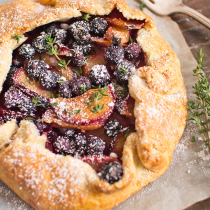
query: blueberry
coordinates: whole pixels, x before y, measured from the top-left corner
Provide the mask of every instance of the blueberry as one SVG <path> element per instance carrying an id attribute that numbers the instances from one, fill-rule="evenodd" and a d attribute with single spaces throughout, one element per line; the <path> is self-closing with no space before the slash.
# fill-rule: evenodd
<path id="1" fill-rule="evenodd" d="M 126 60 L 119 62 L 115 69 L 114 74 L 118 82 L 122 83 L 123 84 L 127 84 L 128 81 L 130 76 L 131 76 L 131 74 L 135 72 L 135 68 L 134 64 L 133 64 L 130 62 Z"/>
<path id="2" fill-rule="evenodd" d="M 116 37 L 113 35 L 112 39 L 112 43 L 115 44 L 119 45 L 121 42 L 121 38 Z"/>
<path id="3" fill-rule="evenodd" d="M 53 145 L 53 146 L 56 152 L 62 152 L 69 153 L 69 152 L 71 148 L 70 142 L 68 137 L 63 136 L 59 136 L 54 140 Z"/>
<path id="4" fill-rule="evenodd" d="M 34 57 L 35 53 L 35 49 L 29 44 L 23 44 L 18 50 L 20 56 L 25 59 L 29 59 L 33 57 Z"/>
<path id="5" fill-rule="evenodd" d="M 80 29 L 78 28 L 83 28 L 87 30 L 88 31 L 90 31 L 90 24 L 86 21 L 78 21 L 76 22 L 75 22 L 69 26 L 69 30 L 72 35 L 74 34 L 75 30 Z"/>
<path id="6" fill-rule="evenodd" d="M 65 136 L 69 137 L 73 137 L 75 133 L 75 130 L 71 129 L 66 129 L 64 133 Z"/>
<path id="7" fill-rule="evenodd" d="M 11 67 L 7 76 L 7 80 L 6 80 L 8 85 L 14 85 L 13 80 L 13 76 L 15 72 L 17 69 L 17 67 L 15 66 L 11 66 Z"/>
<path id="8" fill-rule="evenodd" d="M 122 128 L 122 125 L 116 120 L 112 120 L 114 121 L 110 121 L 107 123 L 106 124 L 104 127 L 104 131 L 106 135 L 110 137 L 114 137 L 115 135 L 119 133 L 119 132 Z"/>
<path id="9" fill-rule="evenodd" d="M 100 138 L 96 136 L 90 135 L 89 135 L 87 139 L 87 154 L 90 155 L 103 155 L 103 153 L 105 149 L 105 142 Z"/>
<path id="10" fill-rule="evenodd" d="M 80 45 L 75 42 L 74 42 L 72 46 L 73 49 L 78 51 L 82 52 L 83 55 L 87 55 L 90 51 L 91 49 L 91 45 L 90 44 L 86 45 Z"/>
<path id="11" fill-rule="evenodd" d="M 139 45 L 136 43 L 132 43 L 128 45 L 125 49 L 125 55 L 128 60 L 133 60 L 133 59 L 138 57 L 141 52 L 141 48 L 140 45 Z"/>
<path id="12" fill-rule="evenodd" d="M 81 156 L 83 156 L 85 154 L 86 150 L 86 148 L 87 140 L 85 135 L 81 133 L 78 133 L 74 135 L 73 138 L 74 142 L 76 146 L 76 155 Z"/>
<path id="13" fill-rule="evenodd" d="M 72 93 L 77 96 L 82 94 L 86 92 L 87 90 L 91 89 L 91 83 L 90 79 L 84 76 L 81 76 L 76 79 L 72 81 L 71 85 L 72 89 Z"/>
<path id="14" fill-rule="evenodd" d="M 57 29 L 59 29 L 59 25 L 55 23 L 51 23 L 47 25 L 43 28 L 45 28 L 45 32 L 48 34 L 52 33 L 53 32 Z"/>
<path id="15" fill-rule="evenodd" d="M 86 59 L 84 55 L 81 51 L 77 50 L 70 50 L 72 60 L 73 64 L 79 67 L 84 65 L 86 61 Z"/>
<path id="16" fill-rule="evenodd" d="M 101 65 L 96 65 L 94 66 L 93 66 L 90 72 L 89 77 L 92 83 L 97 86 L 102 85 L 102 86 L 107 85 L 110 81 L 110 76 L 108 71 L 106 67 L 107 66 Z"/>
<path id="17" fill-rule="evenodd" d="M 59 97 L 66 98 L 71 98 L 72 94 L 71 88 L 71 84 L 70 81 L 66 81 L 62 83 L 59 83 L 58 88 L 58 94 L 61 96 Z"/>
<path id="18" fill-rule="evenodd" d="M 119 162 L 115 161 L 115 162 L 106 163 L 106 164 L 102 166 L 98 174 L 98 175 L 100 179 L 109 183 L 112 184 L 115 182 L 119 181 L 122 177 L 123 173 L 123 168 L 121 164 Z"/>
<path id="19" fill-rule="evenodd" d="M 28 74 L 29 78 L 33 79 L 37 81 L 39 80 L 40 75 L 42 72 L 47 70 L 49 66 L 43 61 L 39 60 L 31 60 L 33 61 L 29 61 L 28 65 L 26 69 L 26 70 Z"/>
<path id="20" fill-rule="evenodd" d="M 18 107 L 19 108 L 21 112 L 32 113 L 36 111 L 36 107 L 35 107 L 33 102 L 32 102 L 31 98 L 26 95 L 19 89 L 14 86 L 11 86 L 8 91 L 4 94 L 4 105 L 8 108 Z"/>
<path id="21" fill-rule="evenodd" d="M 111 62 L 111 63 L 115 65 L 124 59 L 124 51 L 123 47 L 115 44 L 111 44 L 107 49 L 105 56 L 106 56 L 107 60 Z"/>
<path id="22" fill-rule="evenodd" d="M 50 46 L 47 46 L 47 43 L 45 37 L 50 35 L 44 32 L 42 32 L 41 35 L 40 35 L 32 41 L 32 45 L 38 53 L 42 53 L 48 51 L 46 50 L 50 49 Z"/>
<path id="23" fill-rule="evenodd" d="M 84 28 L 79 28 L 75 30 L 73 34 L 73 36 L 77 43 L 81 45 L 86 45 L 90 43 L 91 39 L 91 38 L 90 34 L 88 30 Z"/>
<path id="24" fill-rule="evenodd" d="M 54 90 L 58 85 L 57 81 L 61 78 L 60 77 L 58 73 L 53 71 L 47 70 L 48 71 L 43 71 L 40 76 L 39 80 L 40 82 L 40 86 L 45 90 Z"/>
<path id="25" fill-rule="evenodd" d="M 101 18 L 97 17 L 99 18 L 94 18 L 92 22 L 91 23 L 91 31 L 95 33 L 97 35 L 101 35 L 105 33 L 107 29 L 108 25 L 107 21 L 105 19 Z"/>
<path id="26" fill-rule="evenodd" d="M 56 38 L 56 42 L 61 43 L 65 43 L 67 36 L 67 31 L 63 29 L 55 29 L 52 33 L 52 37 L 55 38 Z"/>

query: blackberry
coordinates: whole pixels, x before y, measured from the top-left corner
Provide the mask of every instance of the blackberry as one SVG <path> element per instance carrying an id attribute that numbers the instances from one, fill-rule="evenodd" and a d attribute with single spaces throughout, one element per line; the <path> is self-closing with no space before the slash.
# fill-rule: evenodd
<path id="1" fill-rule="evenodd" d="M 33 102 L 32 102 L 31 98 L 24 94 L 23 93 L 22 91 L 14 86 L 11 86 L 7 92 L 5 93 L 4 98 L 4 105 L 8 108 L 18 107 L 19 108 L 21 112 L 32 113 L 36 111 L 36 107 L 35 107 Z"/>
<path id="2" fill-rule="evenodd" d="M 42 53 L 48 51 L 46 50 L 50 49 L 50 46 L 47 46 L 47 43 L 45 37 L 49 35 L 50 34 L 48 34 L 44 32 L 42 32 L 41 35 L 40 35 L 32 41 L 32 45 L 38 53 Z"/>
<path id="3" fill-rule="evenodd" d="M 85 154 L 86 150 L 86 148 L 87 140 L 85 135 L 81 133 L 78 133 L 74 135 L 73 138 L 74 142 L 76 146 L 76 155 L 81 156 L 83 156 Z"/>
<path id="4" fill-rule="evenodd" d="M 91 45 L 90 44 L 86 45 L 78 45 L 75 41 L 72 46 L 73 49 L 79 51 L 83 53 L 83 55 L 87 55 L 90 51 L 91 49 Z"/>
<path id="5" fill-rule="evenodd" d="M 58 94 L 60 94 L 60 97 L 65 98 L 71 98 L 72 94 L 71 88 L 71 84 L 70 81 L 66 81 L 62 83 L 59 83 L 58 86 Z"/>
<path id="6" fill-rule="evenodd" d="M 29 78 L 33 79 L 37 81 L 39 80 L 40 75 L 42 72 L 47 70 L 49 66 L 43 61 L 39 60 L 33 60 L 29 61 L 28 65 L 26 69 L 26 70 L 28 74 Z"/>
<path id="7" fill-rule="evenodd" d="M 47 70 L 48 71 L 43 71 L 40 76 L 39 80 L 40 82 L 40 86 L 45 90 L 54 90 L 58 85 L 57 81 L 61 78 L 60 77 L 58 73 L 53 71 Z"/>
<path id="8" fill-rule="evenodd" d="M 73 36 L 77 43 L 81 45 L 85 45 L 89 44 L 91 40 L 91 36 L 88 30 L 84 28 L 79 28 L 75 30 L 73 34 Z"/>
<path id="9" fill-rule="evenodd" d="M 128 81 L 130 76 L 131 76 L 131 74 L 135 72 L 135 68 L 134 64 L 133 64 L 130 62 L 126 60 L 119 62 L 115 69 L 114 74 L 118 82 L 122 83 L 123 84 L 127 84 Z"/>
<path id="10" fill-rule="evenodd" d="M 34 57 L 35 53 L 35 49 L 29 44 L 23 44 L 18 50 L 20 56 L 24 59 L 29 59 L 33 57 Z"/>
<path id="11" fill-rule="evenodd" d="M 86 21 L 78 21 L 76 22 L 75 22 L 69 26 L 69 30 L 72 35 L 74 34 L 75 30 L 80 29 L 78 28 L 83 28 L 87 30 L 88 31 L 90 31 L 90 24 Z"/>
<path id="12" fill-rule="evenodd" d="M 72 89 L 72 93 L 77 96 L 82 94 L 86 92 L 87 90 L 91 89 L 91 83 L 90 79 L 84 76 L 81 76 L 76 79 L 72 81 L 71 85 Z"/>
<path id="13" fill-rule="evenodd" d="M 71 55 L 73 64 L 79 67 L 84 65 L 86 61 L 86 59 L 84 55 L 81 51 L 77 50 L 70 50 Z"/>
<path id="14" fill-rule="evenodd" d="M 97 86 L 100 85 L 105 86 L 103 85 L 107 85 L 110 81 L 110 76 L 108 71 L 106 67 L 107 66 L 101 65 L 97 65 L 93 66 L 90 72 L 89 77 L 92 83 Z"/>
<path id="15" fill-rule="evenodd" d="M 121 45 L 121 38 L 116 37 L 113 35 L 112 39 L 112 43 L 115 44 L 119 45 L 120 43 Z"/>
<path id="16" fill-rule="evenodd" d="M 98 17 L 96 18 L 94 18 L 91 23 L 91 31 L 95 33 L 97 35 L 101 35 L 105 33 L 107 29 L 108 25 L 107 21 L 105 19 Z"/>
<path id="17" fill-rule="evenodd" d="M 71 147 L 70 142 L 68 137 L 63 136 L 59 136 L 54 140 L 53 144 L 53 148 L 54 146 L 55 151 L 60 153 L 61 152 L 69 153 L 71 149 Z"/>
<path id="18" fill-rule="evenodd" d="M 105 54 L 106 57 L 108 61 L 115 65 L 117 64 L 124 59 L 124 51 L 123 47 L 115 44 L 111 44 L 107 49 L 106 53 Z"/>
<path id="19" fill-rule="evenodd" d="M 136 43 L 132 43 L 128 45 L 125 49 L 125 55 L 128 60 L 133 60 L 133 59 L 138 57 L 141 52 L 141 48 L 140 45 L 139 45 Z"/>
<path id="20" fill-rule="evenodd" d="M 73 137 L 75 133 L 75 130 L 71 129 L 66 129 L 66 131 L 64 133 L 65 136 L 69 137 Z"/>
<path id="21" fill-rule="evenodd" d="M 13 76 L 15 72 L 17 69 L 17 67 L 15 66 L 11 66 L 11 67 L 7 76 L 7 80 L 6 80 L 8 85 L 14 85 L 13 80 Z"/>
<path id="22" fill-rule="evenodd" d="M 89 136 L 87 140 L 87 154 L 90 155 L 103 155 L 104 149 L 105 151 L 105 142 L 100 138 L 96 136 L 90 135 Z"/>
<path id="23" fill-rule="evenodd" d="M 56 29 L 59 29 L 59 25 L 54 23 L 50 23 L 52 24 L 49 24 L 44 27 L 46 29 L 44 29 L 47 34 L 53 33 Z"/>
<path id="24" fill-rule="evenodd" d="M 104 131 L 106 135 L 110 137 L 114 137 L 117 133 L 120 133 L 118 132 L 122 129 L 122 125 L 116 120 L 112 120 L 114 121 L 110 121 L 107 123 L 106 124 L 104 127 Z"/>
<path id="25" fill-rule="evenodd" d="M 63 29 L 55 29 L 52 33 L 52 37 L 55 38 L 56 38 L 56 42 L 61 43 L 65 43 L 67 36 L 67 31 Z"/>
<path id="26" fill-rule="evenodd" d="M 106 163 L 106 164 L 102 166 L 98 174 L 98 175 L 100 179 L 109 183 L 112 184 L 118 181 L 122 178 L 123 174 L 123 168 L 121 164 L 119 162 L 115 161 L 115 162 Z"/>

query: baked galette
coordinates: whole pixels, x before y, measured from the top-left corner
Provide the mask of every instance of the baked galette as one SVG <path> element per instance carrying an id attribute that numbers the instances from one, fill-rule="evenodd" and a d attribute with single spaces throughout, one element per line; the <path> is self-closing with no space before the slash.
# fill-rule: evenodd
<path id="1" fill-rule="evenodd" d="M 147 185 L 163 174 L 169 166 L 175 148 L 185 128 L 186 114 L 186 94 L 178 59 L 168 44 L 158 32 L 152 19 L 140 10 L 131 10 L 124 0 L 17 0 L 0 7 L 0 150 L 0 179 L 6 184 L 26 202 L 36 209 L 48 209 L 95 210 L 110 209 Z"/>

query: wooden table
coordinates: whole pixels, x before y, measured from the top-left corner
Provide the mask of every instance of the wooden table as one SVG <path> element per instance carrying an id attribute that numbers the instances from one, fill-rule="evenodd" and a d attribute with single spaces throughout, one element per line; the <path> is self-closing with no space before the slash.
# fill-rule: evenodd
<path id="1" fill-rule="evenodd" d="M 202 48 L 203 52 L 206 56 L 208 56 L 206 59 L 206 65 L 204 69 L 204 73 L 205 72 L 207 76 L 210 76 L 210 30 L 205 27 L 195 20 L 183 14 L 176 14 L 171 16 L 173 20 L 177 22 L 191 50 L 191 51 L 195 58 L 197 58 L 197 51 Z M 210 0 L 183 0 L 183 3 L 188 6 L 196 10 L 204 15 L 210 19 Z M 192 206 L 187 208 L 186 210 L 209 210 L 210 208 L 210 198 L 209 198 L 205 200 L 197 203 Z"/>
<path id="2" fill-rule="evenodd" d="M 205 27 L 195 20 L 190 17 L 183 14 L 176 14 L 171 16 L 173 20 L 177 22 L 191 50 L 191 51 L 195 58 L 197 58 L 197 51 L 202 48 L 203 51 L 206 56 L 208 56 L 206 59 L 206 65 L 204 70 L 207 76 L 210 76 L 210 30 Z M 196 10 L 204 15 L 210 19 L 210 0 L 183 0 L 183 3 L 188 6 Z"/>

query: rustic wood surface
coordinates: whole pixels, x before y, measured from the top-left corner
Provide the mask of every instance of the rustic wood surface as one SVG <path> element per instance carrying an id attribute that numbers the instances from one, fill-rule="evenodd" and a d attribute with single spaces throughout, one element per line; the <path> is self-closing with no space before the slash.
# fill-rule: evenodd
<path id="1" fill-rule="evenodd" d="M 191 50 L 191 51 L 195 58 L 197 58 L 197 51 L 202 48 L 203 51 L 206 56 L 208 56 L 206 59 L 206 65 L 204 70 L 207 76 L 210 76 L 210 30 L 208 29 L 192 18 L 183 14 L 175 14 L 171 16 L 173 20 L 177 22 Z M 183 3 L 188 6 L 196 10 L 204 15 L 210 19 L 210 0 L 183 0 Z"/>
<path id="2" fill-rule="evenodd" d="M 210 76 L 210 30 L 208 29 L 192 18 L 183 14 L 175 14 L 171 16 L 173 20 L 177 22 L 191 50 L 191 51 L 195 58 L 197 58 L 197 51 L 202 48 L 203 51 L 206 56 L 206 65 L 204 69 L 204 73 L 205 72 L 207 76 Z M 210 0 L 183 0 L 183 3 L 188 6 L 196 10 L 204 15 L 210 19 Z M 209 198 L 205 200 L 197 203 L 185 209 L 186 210 L 209 210 L 210 208 L 210 198 Z"/>

